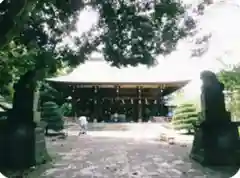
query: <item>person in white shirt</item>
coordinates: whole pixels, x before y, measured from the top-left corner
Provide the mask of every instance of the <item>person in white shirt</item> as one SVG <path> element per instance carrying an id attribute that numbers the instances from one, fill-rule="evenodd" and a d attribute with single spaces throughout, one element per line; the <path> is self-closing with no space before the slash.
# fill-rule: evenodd
<path id="1" fill-rule="evenodd" d="M 88 125 L 87 117 L 85 116 L 80 116 L 78 120 L 79 121 L 80 129 L 79 135 L 82 134 L 86 134 L 87 130 L 87 123 Z"/>

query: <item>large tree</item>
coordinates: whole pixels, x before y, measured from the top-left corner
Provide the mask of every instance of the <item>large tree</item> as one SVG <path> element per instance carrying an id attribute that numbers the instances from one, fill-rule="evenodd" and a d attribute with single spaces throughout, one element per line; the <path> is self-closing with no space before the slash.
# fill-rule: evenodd
<path id="1" fill-rule="evenodd" d="M 75 66 L 88 59 L 89 55 L 94 51 L 100 51 L 104 55 L 104 59 L 111 62 L 114 66 L 143 64 L 152 65 L 156 56 L 160 54 L 167 54 L 174 49 L 179 39 L 185 36 L 194 25 L 193 19 L 185 16 L 183 6 L 180 2 L 173 0 L 152 0 L 146 1 L 140 0 L 136 1 L 128 0 L 111 0 L 107 1 L 93 0 L 86 1 L 82 0 L 40 0 L 4 0 L 0 5 L 0 21 L 1 27 L 0 33 L 2 37 L 0 43 L 1 48 L 0 61 L 1 66 L 0 71 L 1 75 L 0 80 L 0 85 L 5 85 L 0 92 L 3 93 L 9 90 L 9 84 L 28 71 L 37 68 L 47 69 L 46 73 L 54 73 L 57 69 L 67 65 Z M 58 47 L 65 37 L 69 36 L 71 32 L 76 31 L 76 22 L 81 11 L 86 8 L 91 8 L 99 13 L 99 21 L 91 30 L 79 36 L 72 37 L 72 41 L 75 45 L 74 49 L 67 44 Z M 183 25 L 179 25 L 184 15 Z"/>
<path id="2" fill-rule="evenodd" d="M 183 14 L 184 10 L 183 6 L 179 3 L 173 0 L 138 1 L 116 0 L 104 1 L 92 0 L 88 1 L 78 0 L 60 0 L 56 1 L 50 0 L 44 0 L 40 1 L 34 0 L 21 0 L 17 1 L 11 0 L 5 0 L 0 6 L 0 10 L 13 9 L 14 6 L 19 8 L 5 13 L 4 19 L 8 19 L 9 24 L 4 20 L 2 21 L 3 25 L 2 34 L 8 34 L 10 37 L 3 38 L 13 40 L 17 44 L 23 44 L 29 49 L 38 47 L 40 49 L 40 53 L 47 52 L 55 59 L 52 64 L 58 63 L 58 61 L 63 60 L 75 65 L 86 59 L 88 54 L 95 50 L 100 45 L 106 60 L 113 62 L 114 65 L 135 65 L 140 63 L 147 64 L 153 64 L 155 55 L 168 53 L 175 47 L 176 43 L 186 32 L 186 26 L 179 26 L 179 21 Z M 99 23 L 88 32 L 83 35 L 73 39 L 77 47 L 73 52 L 67 45 L 60 49 L 56 50 L 57 44 L 61 42 L 64 36 L 70 35 L 68 33 L 74 30 L 78 13 L 86 7 L 91 7 L 99 13 Z M 3 44 L 9 44 L 9 42 L 4 41 Z M 186 23 L 190 23 L 188 18 Z"/>
<path id="3" fill-rule="evenodd" d="M 227 106 L 230 111 L 235 119 L 240 120 L 240 68 L 238 67 L 236 67 L 232 70 L 228 71 L 224 70 L 220 72 L 218 76 L 220 80 L 225 86 L 227 102 Z"/>

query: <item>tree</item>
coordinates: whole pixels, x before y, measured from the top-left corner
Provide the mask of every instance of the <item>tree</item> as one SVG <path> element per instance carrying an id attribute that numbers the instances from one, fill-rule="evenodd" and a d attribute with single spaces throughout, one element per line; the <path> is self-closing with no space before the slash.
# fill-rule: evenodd
<path id="1" fill-rule="evenodd" d="M 40 106 L 41 108 L 44 104 L 45 103 L 50 101 L 55 103 L 59 106 L 61 106 L 60 108 L 62 112 L 63 116 L 71 116 L 72 114 L 72 107 L 71 103 L 67 97 L 67 95 L 65 95 L 60 91 L 50 86 L 49 83 L 43 82 L 41 83 L 40 94 Z"/>
<path id="2" fill-rule="evenodd" d="M 194 123 L 195 125 L 198 119 L 198 116 L 197 111 L 193 104 L 186 104 L 186 103 L 178 106 L 174 111 L 172 122 L 173 125 L 176 130 L 187 130 L 189 134 L 190 133 L 191 133 L 194 128 Z"/>
<path id="3" fill-rule="evenodd" d="M 61 108 L 63 115 L 64 116 L 68 117 L 73 115 L 73 112 L 71 103 L 67 102 L 65 102 L 61 107 Z"/>
<path id="4" fill-rule="evenodd" d="M 239 89 L 240 83 L 240 67 L 237 67 L 237 65 L 234 69 L 230 70 L 222 70 L 218 75 L 219 80 L 224 84 L 225 88 L 225 90 L 232 91 L 237 90 L 235 89 Z"/>
<path id="5" fill-rule="evenodd" d="M 40 93 L 40 103 L 41 107 L 45 102 L 51 101 L 55 103 L 60 106 L 61 105 L 64 103 L 65 103 L 65 98 L 62 92 L 50 86 L 49 83 L 43 82 L 41 82 Z"/>
<path id="6" fill-rule="evenodd" d="M 62 113 L 60 109 L 56 103 L 52 102 L 45 102 L 42 107 L 42 120 L 46 122 L 47 123 L 46 130 L 46 134 L 48 134 L 48 129 L 54 130 L 55 131 L 59 131 L 63 129 L 63 125 L 64 125 Z"/>
<path id="7" fill-rule="evenodd" d="M 236 66 L 233 70 L 228 71 L 224 70 L 219 73 L 218 76 L 220 81 L 224 84 L 226 92 L 227 104 L 227 106 L 233 117 L 237 120 L 239 120 L 240 118 L 240 72 L 239 67 Z"/>
<path id="8" fill-rule="evenodd" d="M 94 0 L 86 2 L 79 0 L 66 1 L 64 0 L 55 1 L 47 0 L 40 1 L 28 0 L 23 0 L 27 5 L 22 5 L 25 13 L 19 14 L 25 17 L 23 22 L 18 27 L 13 40 L 30 48 L 37 45 L 42 50 L 54 53 L 56 61 L 49 63 L 58 63 L 61 59 L 70 63 L 76 65 L 86 59 L 88 54 L 97 49 L 99 45 L 103 46 L 101 50 L 104 53 L 105 59 L 113 63 L 113 65 L 135 65 L 139 63 L 148 64 L 153 64 L 154 58 L 157 54 L 165 54 L 170 52 L 175 46 L 178 39 L 184 36 L 187 28 L 185 26 L 179 27 L 179 21 L 183 14 L 184 10 L 181 4 L 173 0 L 151 1 L 146 2 L 142 1 L 137 2 L 127 1 L 98 1 Z M 57 46 L 62 40 L 66 36 L 74 29 L 77 18 L 78 12 L 89 6 L 99 12 L 100 19 L 98 23 L 90 32 L 86 33 L 80 37 L 76 37 L 73 39 L 77 47 L 76 51 L 71 50 L 67 45 L 60 49 L 56 50 Z M 10 14 L 8 18 L 15 19 L 11 21 L 15 21 L 16 17 Z M 4 4 L 1 4 L 2 8 L 11 8 Z M 21 35 L 16 35 L 18 31 Z M 8 1 L 12 3 L 12 0 Z"/>
<path id="9" fill-rule="evenodd" d="M 45 70 L 45 74 L 52 75 L 60 68 L 68 65 L 75 66 L 88 59 L 89 55 L 94 51 L 100 51 L 104 54 L 105 60 L 110 61 L 114 66 L 145 64 L 150 65 L 154 64 L 155 57 L 159 54 L 167 54 L 173 50 L 178 40 L 186 35 L 194 25 L 194 21 L 189 17 L 184 18 L 183 26 L 179 26 L 179 21 L 183 17 L 184 9 L 180 3 L 174 0 L 144 1 L 111 1 L 99 1 L 93 0 L 89 1 L 77 0 L 60 0 L 56 1 L 50 0 L 44 0 L 40 1 L 34 0 L 5 0 L 0 5 L 0 14 L 1 18 L 0 23 L 4 27 L 0 33 L 4 40 L 0 42 L 1 49 L 0 58 L 0 85 L 4 86 L 0 91 L 4 95 L 13 95 L 12 86 L 17 80 L 29 70 L 37 68 L 41 68 Z M 75 44 L 74 49 L 67 44 L 61 46 L 63 40 L 75 30 L 77 18 L 80 12 L 87 8 L 91 8 L 99 13 L 99 22 L 89 31 L 80 36 L 75 36 L 71 39 Z M 43 75 L 42 78 L 47 75 Z"/>
<path id="10" fill-rule="evenodd" d="M 14 0 L 8 0 L 0 4 L 0 16 L 4 19 L 8 19 L 9 24 L 1 24 L 5 27 L 2 32 L 4 39 L 0 56 L 1 69 L 0 70 L 1 75 L 0 82 L 4 86 L 1 92 L 10 95 L 14 95 L 13 91 L 8 89 L 29 71 L 38 71 L 33 73 L 36 80 L 40 80 L 46 76 L 54 74 L 58 69 L 67 65 L 75 66 L 88 59 L 89 55 L 94 51 L 101 51 L 107 61 L 111 62 L 114 66 L 145 64 L 150 65 L 154 64 L 155 57 L 159 54 L 167 54 L 173 50 L 178 40 L 185 35 L 189 28 L 189 23 L 194 21 L 190 18 L 186 18 L 182 27 L 178 24 L 185 10 L 181 4 L 172 0 L 151 1 L 147 2 L 141 1 L 98 1 L 94 0 L 88 1 L 74 0 L 70 1 L 60 0 L 56 1 L 50 0 L 44 0 L 40 1 L 34 0 L 20 0 L 18 5 Z M 87 7 L 93 9 L 99 13 L 99 22 L 89 31 L 80 36 L 75 36 L 71 38 L 75 45 L 74 49 L 67 44 L 61 46 L 64 38 L 68 36 L 75 30 L 75 26 L 79 12 Z M 0 24 L 7 21 L 3 19 Z M 26 86 L 30 82 L 26 80 Z M 33 89 L 37 87 L 32 85 Z"/>

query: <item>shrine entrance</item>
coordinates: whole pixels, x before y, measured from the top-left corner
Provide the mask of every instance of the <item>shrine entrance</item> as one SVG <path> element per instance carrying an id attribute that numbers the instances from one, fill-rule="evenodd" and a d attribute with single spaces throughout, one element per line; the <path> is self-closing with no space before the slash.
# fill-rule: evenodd
<path id="1" fill-rule="evenodd" d="M 85 115 L 89 117 L 91 122 L 95 119 L 99 122 L 137 122 L 140 120 L 144 122 L 148 122 L 152 118 L 155 116 L 160 116 L 167 117 L 169 110 L 166 101 L 165 97 L 184 85 L 185 83 L 180 82 L 176 83 L 161 84 L 157 83 L 150 84 L 138 83 L 140 84 L 122 83 L 115 84 L 111 83 L 106 83 L 104 84 L 98 83 L 92 84 L 80 83 L 65 83 L 51 82 L 52 86 L 64 92 L 66 97 L 71 96 L 72 100 L 73 111 L 73 115 L 76 116 Z"/>
<path id="2" fill-rule="evenodd" d="M 118 68 L 112 66 L 107 62 L 101 59 L 97 59 L 93 58 L 87 62 L 80 65 L 69 74 L 66 75 L 48 79 L 47 80 L 53 87 L 64 93 L 66 98 L 71 96 L 72 100 L 72 104 L 74 112 L 74 116 L 78 116 L 83 114 L 89 116 L 91 120 L 95 119 L 100 122 L 102 121 L 107 122 L 116 121 L 116 117 L 118 117 L 118 122 L 135 122 L 139 120 L 148 121 L 153 116 L 168 116 L 168 106 L 166 106 L 165 96 L 170 94 L 186 85 L 189 81 L 189 75 L 185 75 L 187 71 L 172 71 L 172 66 L 170 65 L 155 66 L 150 68 L 145 66 L 127 67 Z"/>

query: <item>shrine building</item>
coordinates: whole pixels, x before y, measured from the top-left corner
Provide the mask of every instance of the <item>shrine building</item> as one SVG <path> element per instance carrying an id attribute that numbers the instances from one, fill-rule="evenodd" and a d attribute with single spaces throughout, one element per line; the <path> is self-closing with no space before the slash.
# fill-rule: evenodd
<path id="1" fill-rule="evenodd" d="M 65 97 L 71 98 L 74 113 L 78 116 L 84 114 L 88 116 L 92 119 L 96 119 L 99 121 L 111 121 L 112 117 L 117 114 L 123 118 L 124 122 L 137 121 L 140 119 L 147 122 L 149 118 L 155 116 L 167 116 L 169 111 L 166 102 L 166 96 L 181 88 L 187 84 L 190 80 L 189 74 L 185 70 L 180 71 L 175 69 L 171 66 L 158 65 L 154 67 L 149 67 L 141 65 L 134 67 L 127 67 L 121 68 L 113 67 L 105 61 L 101 60 L 90 60 L 85 63 L 80 65 L 68 75 L 52 78 L 48 78 L 47 81 L 55 88 L 64 92 Z"/>

